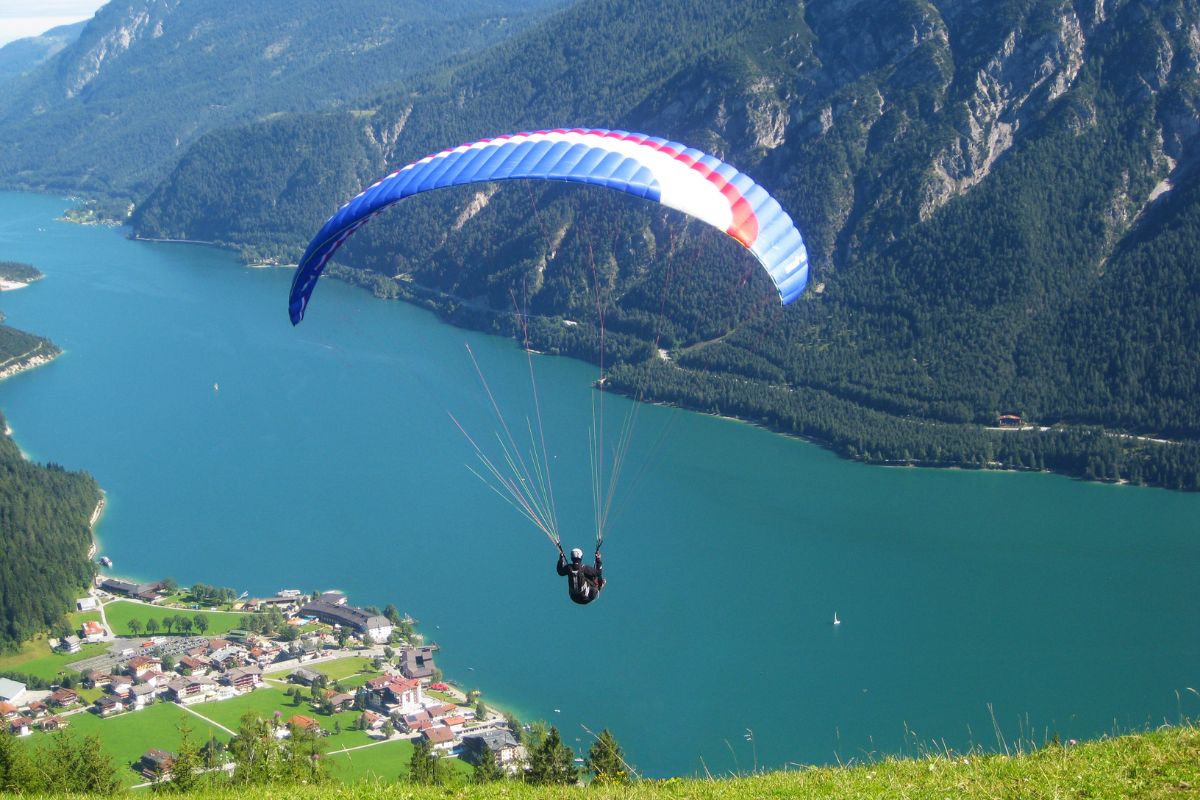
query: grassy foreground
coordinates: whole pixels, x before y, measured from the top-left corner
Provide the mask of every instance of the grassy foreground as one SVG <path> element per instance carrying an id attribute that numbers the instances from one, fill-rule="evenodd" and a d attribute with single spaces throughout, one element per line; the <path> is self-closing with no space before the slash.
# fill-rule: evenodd
<path id="1" fill-rule="evenodd" d="M 1023 755 L 936 755 L 915 759 L 891 758 L 852 767 L 824 767 L 722 779 L 674 779 L 644 782 L 625 788 L 532 787 L 512 782 L 450 789 L 383 782 L 290 787 L 267 787 L 209 790 L 196 795 L 211 800 L 294 798 L 301 800 L 389 800 L 479 799 L 622 798 L 653 800 L 688 798 L 723 800 L 757 800 L 767 798 L 971 798 L 1200 798 L 1200 728 L 1179 727 L 1062 747 L 1056 745 Z"/>

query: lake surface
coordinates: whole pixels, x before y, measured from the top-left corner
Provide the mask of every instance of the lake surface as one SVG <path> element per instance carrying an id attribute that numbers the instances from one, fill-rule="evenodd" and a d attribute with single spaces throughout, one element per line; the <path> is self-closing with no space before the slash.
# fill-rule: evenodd
<path id="1" fill-rule="evenodd" d="M 474 456 L 447 413 L 485 441 L 496 428 L 463 344 L 469 343 L 511 420 L 521 426 L 530 401 L 527 358 L 513 343 L 443 325 L 426 312 L 323 280 L 303 326 L 287 323 L 289 270 L 243 268 L 229 253 L 198 246 L 130 242 L 122 231 L 54 221 L 70 203 L 53 197 L 0 193 L 0 259 L 30 262 L 47 274 L 43 282 L 0 296 L 9 325 L 50 337 L 66 351 L 56 362 L 0 383 L 0 407 L 30 457 L 92 472 L 109 495 L 98 536 L 120 575 L 219 584 L 261 595 L 285 588 L 346 590 L 357 605 L 396 603 L 445 649 L 438 659 L 448 676 L 528 718 L 557 723 L 568 744 L 587 747 L 589 729 L 610 728 L 643 774 L 653 776 L 844 760 L 932 744 L 997 746 L 996 726 L 1005 738 L 1088 737 L 1199 715 L 1200 626 L 1195 594 L 1200 555 L 1200 495 L 1083 483 L 1052 475 L 878 468 L 841 460 L 819 447 L 727 420 L 643 406 L 625 486 L 604 547 L 609 585 L 600 601 L 584 609 L 568 602 L 551 544 L 467 470 Z M 565 543 L 589 547 L 592 513 L 587 441 L 596 368 L 559 358 L 534 358 Z M 610 396 L 608 429 L 615 430 L 630 403 Z"/>

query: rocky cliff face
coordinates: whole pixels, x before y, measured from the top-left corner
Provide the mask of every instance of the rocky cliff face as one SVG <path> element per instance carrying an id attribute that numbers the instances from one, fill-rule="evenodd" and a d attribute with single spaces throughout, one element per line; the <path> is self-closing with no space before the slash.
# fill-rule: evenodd
<path id="1" fill-rule="evenodd" d="M 180 5 L 181 0 L 141 0 L 137 2 L 110 2 L 98 12 L 95 23 L 86 30 L 77 44 L 60 64 L 59 69 L 64 78 L 62 91 L 66 98 L 75 98 L 111 64 L 119 59 L 144 38 L 157 39 L 163 35 L 164 26 L 171 15 Z"/>
<path id="2" fill-rule="evenodd" d="M 1084 33 L 1080 20 L 1069 5 L 1064 5 L 1054 17 L 1050 30 L 1039 32 L 1017 29 L 1008 32 L 999 48 L 975 74 L 969 97 L 955 104 L 964 123 L 951 143 L 933 159 L 931 178 L 918 215 L 925 220 L 952 197 L 965 192 L 988 176 L 995 161 L 1011 148 L 1022 126 L 1046 104 L 1062 96 L 1073 84 L 1083 63 Z"/>

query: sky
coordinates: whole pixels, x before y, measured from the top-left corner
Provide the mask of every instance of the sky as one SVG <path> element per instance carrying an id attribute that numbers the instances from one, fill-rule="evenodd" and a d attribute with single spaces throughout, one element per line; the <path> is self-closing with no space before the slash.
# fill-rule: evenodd
<path id="1" fill-rule="evenodd" d="M 16 39 L 38 35 L 54 27 L 90 18 L 108 0 L 0 0 L 0 47 Z"/>

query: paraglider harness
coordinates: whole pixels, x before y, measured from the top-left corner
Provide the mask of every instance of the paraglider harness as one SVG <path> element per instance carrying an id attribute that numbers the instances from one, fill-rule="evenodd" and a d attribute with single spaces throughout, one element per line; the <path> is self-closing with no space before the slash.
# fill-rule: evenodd
<path id="1" fill-rule="evenodd" d="M 591 567 L 573 561 L 569 561 L 560 544 L 557 571 L 558 575 L 568 577 L 568 589 L 570 598 L 573 602 L 583 605 L 590 603 L 598 597 L 605 583 L 602 573 L 602 562 L 598 545 L 595 554 L 595 566 Z"/>

